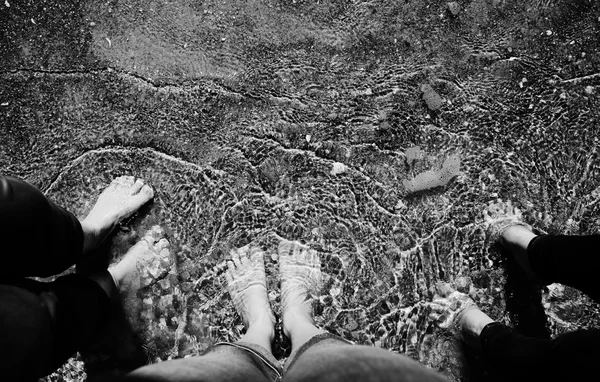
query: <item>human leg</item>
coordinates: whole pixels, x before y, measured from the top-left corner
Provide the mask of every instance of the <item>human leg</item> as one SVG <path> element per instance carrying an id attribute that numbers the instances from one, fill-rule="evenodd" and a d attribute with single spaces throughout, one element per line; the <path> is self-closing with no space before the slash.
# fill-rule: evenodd
<path id="1" fill-rule="evenodd" d="M 218 343 L 201 356 L 178 360 L 168 361 L 142 367 L 123 377 L 123 381 L 180 381 L 184 382 L 209 381 L 274 381 L 281 377 L 281 370 L 271 352 L 271 343 L 274 337 L 274 317 L 270 307 L 267 295 L 263 252 L 256 248 L 245 246 L 232 252 L 226 275 L 228 290 L 236 309 L 246 328 L 246 332 L 237 343 Z"/>
<path id="2" fill-rule="evenodd" d="M 45 277 L 60 273 L 77 262 L 99 244 L 122 219 L 136 211 L 139 207 L 151 199 L 153 195 L 152 189 L 141 181 L 128 176 L 116 178 L 101 195 L 89 215 L 80 222 L 73 214 L 49 200 L 41 192 L 31 185 L 14 177 L 0 176 L 0 237 L 3 244 L 3 265 L 0 269 L 0 277 L 26 277 L 30 276 Z"/>
<path id="3" fill-rule="evenodd" d="M 328 381 L 332 382 L 353 381 L 423 381 L 427 382 L 448 381 L 443 376 L 429 369 L 417 362 L 407 357 L 379 348 L 361 345 L 352 345 L 345 341 L 329 334 L 322 334 L 314 337 L 301 347 L 295 357 L 286 365 L 284 381 L 288 382 L 303 381 Z"/>
<path id="4" fill-rule="evenodd" d="M 63 271 L 94 249 L 121 219 L 127 216 L 152 197 L 152 190 L 130 177 L 118 177 L 101 195 L 88 217 L 80 222 L 69 212 L 51 202 L 40 192 L 32 186 L 15 178 L 0 177 L 0 231 L 6 251 L 0 279 L 0 337 L 2 341 L 0 353 L 0 368 L 2 375 L 16 379 L 29 376 L 43 376 L 58 367 L 92 335 L 106 319 L 110 304 L 110 297 L 116 294 L 118 278 L 106 270 L 98 270 L 88 274 L 71 274 L 46 283 L 25 279 L 24 276 L 47 276 Z M 154 243 L 138 244 L 128 254 L 122 263 L 131 263 L 132 258 L 137 258 L 144 245 L 146 250 L 154 249 Z M 123 270 L 123 265 L 115 267 Z"/>
<path id="5" fill-rule="evenodd" d="M 284 333 L 292 340 L 292 352 L 284 368 L 284 381 L 439 381 L 447 381 L 443 377 L 407 357 L 390 352 L 383 349 L 366 346 L 355 346 L 339 337 L 318 328 L 313 321 L 311 302 L 319 294 L 321 286 L 320 261 L 317 252 L 299 243 L 284 240 L 280 243 L 279 250 L 280 273 L 282 281 L 281 286 L 281 296 Z"/>
<path id="6" fill-rule="evenodd" d="M 501 323 L 494 321 L 478 309 L 471 309 L 463 314 L 459 324 L 466 343 L 481 350 L 487 365 L 497 374 L 514 380 L 535 380 L 554 381 L 577 380 L 583 379 L 587 376 L 596 374 L 598 370 L 597 360 L 600 356 L 600 330 L 583 330 L 567 333 L 551 339 L 528 337 Z"/>
<path id="7" fill-rule="evenodd" d="M 484 212 L 487 222 L 497 234 L 497 241 L 511 252 L 517 263 L 532 280 L 544 285 L 559 283 L 576 288 L 585 293 L 596 301 L 600 301 L 600 286 L 595 281 L 595 277 L 600 267 L 600 235 L 577 236 L 573 235 L 535 235 L 528 226 L 521 223 L 521 212 L 509 202 L 505 203 L 500 202 L 491 206 L 489 210 Z"/>
<path id="8" fill-rule="evenodd" d="M 135 274 L 141 264 L 168 256 L 167 241 L 154 235 L 155 228 L 129 251 L 121 262 L 108 271 L 99 272 L 89 276 L 74 274 L 60 277 L 52 282 L 40 282 L 23 278 L 10 280 L 4 279 L 0 284 L 0 375 L 14 380 L 41 377 L 53 371 L 63 363 L 95 333 L 106 320 L 110 311 L 111 297 L 119 290 L 113 279 L 121 285 Z"/>
<path id="9" fill-rule="evenodd" d="M 595 278 L 600 270 L 600 235 L 578 236 L 556 235 L 557 236 L 541 235 L 531 240 L 527 247 L 528 258 L 533 272 L 543 280 L 544 284 L 559 283 L 579 289 L 597 302 L 600 302 L 600 287 Z"/>
<path id="10" fill-rule="evenodd" d="M 456 325 L 465 343 L 481 351 L 487 364 L 498 374 L 513 380 L 546 380 L 551 381 L 576 380 L 575 375 L 584 376 L 596 370 L 595 361 L 600 354 L 600 330 L 583 330 L 564 334 L 552 339 L 528 337 L 501 323 L 497 322 L 476 307 L 472 301 L 461 306 L 465 309 L 456 313 Z M 597 288 L 590 281 L 594 279 L 578 280 L 595 272 L 597 261 L 594 257 L 595 245 L 600 243 L 596 237 L 550 236 L 539 236 L 533 233 L 529 227 L 521 223 L 521 212 L 509 202 L 505 203 L 500 202 L 490 206 L 484 215 L 494 238 L 510 252 L 516 261 L 530 279 L 541 284 L 560 282 L 579 288 L 593 297 Z M 469 297 L 461 293 L 455 292 L 450 296 L 465 301 L 470 301 Z"/>

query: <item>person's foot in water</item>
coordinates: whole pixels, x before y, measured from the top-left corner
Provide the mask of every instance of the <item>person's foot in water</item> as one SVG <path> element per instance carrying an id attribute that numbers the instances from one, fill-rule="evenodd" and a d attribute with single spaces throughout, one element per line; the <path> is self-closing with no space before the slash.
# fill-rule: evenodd
<path id="1" fill-rule="evenodd" d="M 522 222 L 522 213 L 518 208 L 512 205 L 511 201 L 504 202 L 499 201 L 490 205 L 483 213 L 486 224 L 491 228 L 491 235 L 490 239 L 500 244 L 508 250 L 521 268 L 531 280 L 536 282 L 541 283 L 540 279 L 532 270 L 528 259 L 527 250 L 529 244 L 537 235 L 532 232 L 531 227 Z"/>
<path id="2" fill-rule="evenodd" d="M 227 269 L 226 274 L 227 288 L 237 312 L 241 317 L 246 328 L 246 332 L 240 341 L 259 345 L 271 352 L 271 346 L 275 333 L 274 329 L 275 319 L 267 296 L 265 268 L 263 251 L 255 247 L 245 246 L 230 252 L 231 260 L 227 261 Z"/>
<path id="3" fill-rule="evenodd" d="M 280 267 L 283 332 L 291 340 L 293 353 L 313 336 L 327 332 L 316 327 L 313 317 L 312 302 L 319 296 L 322 285 L 322 276 L 320 266 L 320 259 L 317 252 L 298 242 L 283 240 L 280 244 L 278 250 Z"/>
<path id="4" fill-rule="evenodd" d="M 84 234 L 84 241 L 83 252 L 87 253 L 96 248 L 110 233 L 115 228 L 119 222 L 135 213 L 138 209 L 153 198 L 154 193 L 151 187 L 147 185 L 140 179 L 135 180 L 134 176 L 122 176 L 113 180 L 109 186 L 102 192 L 94 206 L 85 219 L 81 220 L 81 224 Z"/>
<path id="5" fill-rule="evenodd" d="M 155 226 L 146 232 L 144 237 L 133 246 L 118 263 L 108 269 L 118 289 L 123 285 L 136 290 L 141 286 L 147 285 L 159 274 L 168 270 L 171 262 L 169 247 L 169 243 L 164 237 L 162 228 L 159 226 Z"/>
<path id="6" fill-rule="evenodd" d="M 522 222 L 522 212 L 509 201 L 505 202 L 499 201 L 490 205 L 483 213 L 486 224 L 491 232 L 491 240 L 497 242 L 506 248 L 512 255 L 520 266 L 532 280 L 538 281 L 539 277 L 532 271 L 527 254 L 527 248 L 531 240 L 536 237 L 529 226 Z M 475 304 L 474 303 L 456 315 L 455 323 L 460 331 L 465 342 L 470 345 L 478 349 L 481 349 L 480 335 L 485 326 L 495 321 L 483 312 Z"/>

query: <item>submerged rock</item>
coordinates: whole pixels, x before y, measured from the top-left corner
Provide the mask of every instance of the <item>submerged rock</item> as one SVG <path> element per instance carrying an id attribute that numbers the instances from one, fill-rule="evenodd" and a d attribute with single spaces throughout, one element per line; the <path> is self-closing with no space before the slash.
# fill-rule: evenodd
<path id="1" fill-rule="evenodd" d="M 404 180 L 403 184 L 409 192 L 416 192 L 446 185 L 453 177 L 460 174 L 459 168 L 460 166 L 460 157 L 457 155 L 452 155 L 445 160 L 440 170 L 431 170 L 420 173 L 411 180 Z"/>
<path id="2" fill-rule="evenodd" d="M 428 84 L 421 85 L 421 90 L 423 94 L 422 98 L 426 103 L 428 108 L 432 111 L 436 111 L 440 109 L 442 105 L 443 100 L 439 94 Z"/>

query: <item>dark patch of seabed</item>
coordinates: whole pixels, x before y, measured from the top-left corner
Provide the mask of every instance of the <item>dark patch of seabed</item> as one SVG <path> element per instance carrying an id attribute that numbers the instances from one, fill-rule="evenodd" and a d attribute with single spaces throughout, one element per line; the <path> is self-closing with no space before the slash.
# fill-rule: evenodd
<path id="1" fill-rule="evenodd" d="M 156 190 L 155 202 L 114 237 L 110 252 L 114 261 L 153 224 L 162 224 L 173 246 L 174 269 L 126 301 L 126 312 L 149 361 L 195 355 L 217 340 L 236 340 L 242 326 L 224 289 L 222 265 L 230 248 L 254 242 L 272 255 L 281 239 L 302 240 L 321 253 L 326 283 L 316 309 L 316 322 L 344 338 L 406 354 L 455 380 L 491 378 L 468 365 L 458 342 L 436 325 L 431 303 L 437 281 L 446 281 L 470 293 L 485 312 L 530 334 L 546 336 L 598 324 L 598 307 L 576 291 L 554 287 L 541 292 L 511 278 L 483 228 L 481 212 L 491 199 L 510 199 L 525 210 L 525 220 L 541 232 L 594 235 L 600 228 L 600 182 L 597 151 L 600 107 L 600 25 L 598 2 L 580 0 L 532 2 L 477 0 L 456 2 L 450 11 L 446 2 L 394 1 L 181 1 L 33 2 L 6 0 L 0 7 L 0 170 L 23 178 L 44 190 L 47 195 L 82 217 L 111 178 L 128 173 L 146 179 Z M 413 192 L 405 187 L 421 173 L 441 171 L 447 158 L 460 158 L 460 171 L 445 186 Z M 279 310 L 276 256 L 266 257 L 272 305 Z M 73 359 L 58 373 L 67 379 L 82 373 Z M 406 150 L 418 144 L 423 155 L 407 162 Z M 109 352 L 105 365 L 130 365 Z M 104 357 L 87 354 L 88 366 Z"/>

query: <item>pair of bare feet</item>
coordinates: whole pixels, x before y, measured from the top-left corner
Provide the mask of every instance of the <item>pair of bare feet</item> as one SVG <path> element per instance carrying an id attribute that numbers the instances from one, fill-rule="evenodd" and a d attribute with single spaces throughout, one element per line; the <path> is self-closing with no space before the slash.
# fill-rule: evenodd
<path id="1" fill-rule="evenodd" d="M 292 341 L 292 352 L 314 336 L 325 332 L 315 326 L 312 314 L 312 301 L 320 292 L 322 280 L 320 266 L 320 261 L 317 252 L 298 242 L 282 240 L 278 246 L 279 266 L 281 282 L 281 295 L 283 332 Z M 227 262 L 228 268 L 226 274 L 227 286 L 235 307 L 246 327 L 246 334 L 239 340 L 259 345 L 271 352 L 271 344 L 274 338 L 275 317 L 270 306 L 267 294 L 264 258 L 264 252 L 257 247 L 245 246 L 231 252 L 231 260 Z"/>
<path id="2" fill-rule="evenodd" d="M 499 201 L 490 205 L 484 213 L 485 220 L 490 232 L 492 240 L 499 243 L 509 250 L 519 265 L 525 272 L 532 281 L 540 282 L 540 278 L 534 273 L 529 262 L 527 251 L 528 246 L 532 239 L 537 236 L 531 231 L 530 227 L 522 223 L 522 215 L 520 210 L 512 205 L 510 201 L 505 202 Z M 481 348 L 480 335 L 485 326 L 495 321 L 484 313 L 473 303 L 465 307 L 463 311 L 457 316 L 456 321 L 457 328 L 464 341 L 469 345 L 477 349 Z"/>
<path id="3" fill-rule="evenodd" d="M 122 176 L 113 180 L 109 186 L 102 192 L 94 206 L 85 219 L 80 220 L 84 235 L 83 256 L 88 255 L 104 241 L 115 227 L 124 219 L 132 215 L 142 206 L 153 198 L 154 194 L 153 190 L 140 179 L 135 180 L 134 176 Z M 148 230 L 142 239 L 131 248 L 119 263 L 109 268 L 108 272 L 117 288 L 135 275 L 139 275 L 141 268 L 153 261 L 159 261 L 169 258 L 169 242 L 163 238 L 163 231 L 158 225 Z M 100 273 L 87 276 L 95 281 L 110 295 L 111 290 L 110 283 L 105 278 L 105 273 Z"/>
<path id="4" fill-rule="evenodd" d="M 325 332 L 315 326 L 312 316 L 311 300 L 319 293 L 321 286 L 320 260 L 317 253 L 300 243 L 283 240 L 278 247 L 280 268 L 282 312 L 284 333 L 291 339 L 293 349 L 301 345 L 313 336 Z M 275 319 L 267 297 L 264 253 L 257 248 L 248 246 L 232 251 L 226 275 L 230 295 L 238 312 L 241 316 L 247 329 L 242 341 L 258 344 L 270 351 L 274 333 Z M 121 221 L 134 213 L 154 196 L 153 190 L 140 179 L 136 180 L 131 176 L 122 176 L 117 178 L 102 192 L 93 208 L 81 224 L 84 234 L 83 256 L 85 256 L 99 246 L 102 242 Z M 163 236 L 161 228 L 156 225 L 146 233 L 143 239 L 133 246 L 121 261 L 107 270 L 117 288 L 151 262 L 164 260 L 169 257 L 169 243 Z M 88 276 L 110 293 L 107 281 L 101 274 Z"/>

